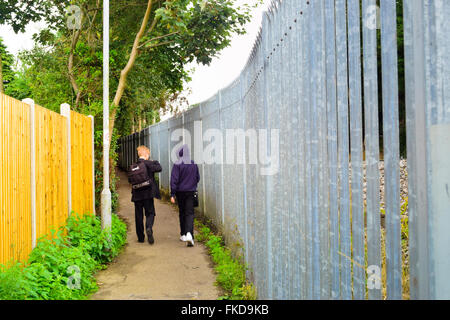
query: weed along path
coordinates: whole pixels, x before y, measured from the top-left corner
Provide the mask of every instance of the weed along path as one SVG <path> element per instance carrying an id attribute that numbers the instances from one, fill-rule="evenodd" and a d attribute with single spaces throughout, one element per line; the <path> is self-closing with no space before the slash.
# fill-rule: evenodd
<path id="1" fill-rule="evenodd" d="M 155 199 L 156 218 L 155 216 L 154 232 L 155 244 L 150 246 L 147 241 L 143 243 L 138 243 L 135 231 L 134 206 L 130 201 L 131 197 L 130 187 L 125 173 L 119 172 L 120 181 L 118 185 L 119 201 L 119 216 L 127 221 L 128 229 L 127 244 L 124 250 L 106 270 L 98 271 L 97 280 L 100 289 L 90 298 L 99 300 L 116 299 L 124 300 L 135 299 L 165 299 L 169 300 L 176 299 L 217 299 L 220 295 L 220 291 L 214 284 L 216 279 L 210 258 L 204 246 L 196 242 L 195 247 L 186 247 L 186 244 L 179 240 L 179 227 L 178 212 L 170 205 Z"/>

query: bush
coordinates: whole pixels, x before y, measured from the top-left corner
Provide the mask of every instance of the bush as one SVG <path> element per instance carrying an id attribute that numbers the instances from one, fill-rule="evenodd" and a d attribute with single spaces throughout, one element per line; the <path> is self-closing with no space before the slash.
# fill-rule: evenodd
<path id="1" fill-rule="evenodd" d="M 11 263 L 7 266 L 0 266 L 0 299 L 13 300 L 56 300 L 85 299 L 98 288 L 94 277 L 95 272 L 116 257 L 126 241 L 126 225 L 116 215 L 112 215 L 112 225 L 111 232 L 102 231 L 100 220 L 93 215 L 80 216 L 73 214 L 67 221 L 66 227 L 61 228 L 58 232 L 52 231 L 51 237 L 44 237 L 40 238 L 36 247 L 31 253 L 26 263 Z"/>
<path id="2" fill-rule="evenodd" d="M 68 231 L 68 239 L 73 247 L 84 246 L 92 258 L 102 264 L 110 262 L 115 257 L 126 242 L 126 233 L 127 231 L 125 223 L 121 222 L 117 215 L 112 215 L 112 228 L 111 233 L 102 232 L 100 219 L 92 215 L 88 215 L 81 219 L 77 216 L 69 218 L 66 227 Z"/>
<path id="3" fill-rule="evenodd" d="M 233 258 L 230 249 L 224 246 L 224 242 L 221 236 L 214 235 L 210 229 L 197 220 L 196 225 L 200 232 L 195 238 L 199 241 L 204 242 L 209 251 L 213 261 L 215 264 L 215 269 L 217 273 L 217 284 L 225 291 L 225 295 L 219 299 L 242 300 L 252 300 L 256 299 L 256 291 L 252 284 L 247 282 L 245 275 L 247 268 L 244 264 L 237 259 Z"/>

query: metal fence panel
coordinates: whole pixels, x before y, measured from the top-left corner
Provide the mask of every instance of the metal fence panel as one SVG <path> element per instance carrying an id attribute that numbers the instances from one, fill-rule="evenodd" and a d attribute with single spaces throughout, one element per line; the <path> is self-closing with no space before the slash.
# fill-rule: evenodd
<path id="1" fill-rule="evenodd" d="M 378 91 L 377 48 L 377 32 L 376 23 L 377 19 L 376 0 L 366 0 L 362 2 L 363 23 L 363 39 L 364 93 L 365 115 L 365 140 L 366 172 L 367 204 L 366 208 L 367 214 L 367 265 L 371 272 L 381 270 L 381 250 L 380 193 L 379 154 L 379 142 Z M 381 287 L 371 286 L 368 289 L 368 299 L 381 299 Z"/>
<path id="2" fill-rule="evenodd" d="M 217 150 L 212 143 L 216 138 L 219 145 L 223 145 L 222 136 L 220 129 L 219 106 L 219 98 L 217 94 L 202 104 L 202 132 L 204 147 L 204 178 L 204 190 L 209 190 L 205 195 L 205 212 L 218 226 L 222 226 L 222 217 L 220 197 L 221 197 L 221 183 L 220 166 L 221 150 Z"/>
<path id="3" fill-rule="evenodd" d="M 150 144 L 149 142 L 151 153 L 151 159 L 156 160 L 161 163 L 160 154 L 159 132 L 159 124 L 157 124 L 150 127 L 149 128 L 149 135 Z M 161 174 L 158 175 L 158 181 L 160 185 L 161 183 Z"/>
<path id="4" fill-rule="evenodd" d="M 184 113 L 184 120 L 183 127 L 185 131 L 185 142 L 189 145 L 191 152 L 191 156 L 194 161 L 198 165 L 200 174 L 199 195 L 199 208 L 200 212 L 204 213 L 203 206 L 203 201 L 204 195 L 202 186 L 204 178 L 202 174 L 203 168 L 202 152 L 203 148 L 202 129 L 202 123 L 200 113 L 200 107 L 195 107 L 188 110 Z"/>
<path id="5" fill-rule="evenodd" d="M 153 155 L 163 166 L 160 187 L 168 189 L 170 173 L 170 154 L 179 142 L 170 140 L 170 135 L 177 129 L 184 128 L 183 137 L 200 169 L 200 210 L 217 225 L 236 254 L 242 254 L 250 268 L 247 275 L 255 284 L 260 299 L 401 299 L 407 291 L 407 277 L 401 273 L 406 263 L 402 259 L 400 224 L 399 129 L 397 19 L 400 13 L 404 16 L 407 141 L 409 198 L 409 243 L 411 298 L 448 298 L 450 285 L 448 251 L 450 218 L 446 214 L 450 206 L 445 189 L 450 180 L 450 171 L 444 161 L 450 154 L 447 142 L 450 138 L 449 75 L 450 46 L 448 41 L 450 4 L 443 0 L 404 0 L 404 13 L 396 12 L 397 0 L 380 1 L 381 10 L 375 0 L 322 0 L 314 1 L 274 0 L 263 15 L 262 27 L 246 65 L 238 78 L 211 98 L 188 110 L 180 116 L 150 127 L 139 137 L 153 149 Z M 121 166 L 127 165 L 134 160 L 136 136 L 121 138 Z M 275 174 L 262 174 L 269 164 L 263 160 L 274 153 L 279 161 Z M 378 11 L 381 23 L 381 57 L 377 50 Z M 382 87 L 378 83 L 379 61 L 381 61 Z M 237 149 L 243 152 L 243 164 L 236 155 Z M 378 145 L 383 136 L 383 154 Z M 379 168 L 384 160 L 384 177 Z"/>
<path id="6" fill-rule="evenodd" d="M 307 20 L 303 17 L 306 4 L 302 2 L 298 11 L 301 17 L 297 17 L 297 30 L 299 34 L 298 42 L 295 48 L 299 51 L 297 79 L 299 86 L 298 107 L 299 119 L 299 157 L 300 175 L 299 179 L 300 189 L 298 195 L 301 201 L 299 211 L 299 227 L 300 235 L 299 239 L 300 255 L 299 260 L 301 276 L 300 277 L 300 286 L 301 290 L 300 295 L 301 299 L 305 299 L 309 298 L 308 294 L 309 290 L 310 277 L 307 271 L 309 266 L 308 253 L 307 228 L 306 221 L 308 209 L 308 204 L 307 193 L 309 185 L 307 181 L 309 177 L 307 165 L 308 164 L 306 150 L 307 117 L 306 108 L 309 97 L 307 89 L 307 47 L 303 44 L 306 40 L 307 30 L 306 26 Z"/>
<path id="7" fill-rule="evenodd" d="M 448 141 L 450 134 L 449 98 L 448 63 L 443 63 L 450 58 L 450 47 L 445 33 L 449 31 L 447 20 L 450 14 L 450 3 L 443 1 L 421 1 L 415 0 L 404 3 L 405 35 L 406 116 L 408 134 L 407 139 L 409 184 L 409 200 L 408 205 L 409 213 L 410 241 L 409 245 L 410 257 L 411 299 L 450 299 L 448 270 L 450 266 L 448 251 L 449 236 L 448 229 L 448 209 L 450 205 L 446 185 L 450 179 L 448 166 L 443 164 L 450 153 Z"/>
<path id="8" fill-rule="evenodd" d="M 339 298 L 339 227 L 338 194 L 338 179 L 337 128 L 337 123 L 336 76 L 336 39 L 335 26 L 336 22 L 335 15 L 335 0 L 325 0 L 325 30 L 326 58 L 327 110 L 327 123 L 328 133 L 327 144 L 329 163 L 329 212 L 330 238 L 329 242 L 330 250 L 330 298 L 335 299 Z"/>
<path id="9" fill-rule="evenodd" d="M 223 202 L 223 209 L 226 213 L 225 217 L 224 230 L 226 236 L 236 253 L 243 256 L 245 250 L 242 245 L 244 242 L 246 220 L 244 214 L 244 208 L 243 197 L 245 182 L 243 174 L 243 166 L 244 160 L 235 149 L 245 145 L 245 141 L 241 140 L 240 131 L 235 129 L 242 129 L 243 119 L 235 116 L 237 114 L 242 114 L 242 107 L 240 101 L 240 82 L 238 78 L 222 91 L 221 95 L 222 101 L 221 117 L 222 133 L 224 136 L 223 153 L 225 162 L 223 166 L 223 197 L 227 200 Z"/>
<path id="10" fill-rule="evenodd" d="M 169 143 L 168 144 L 169 148 L 168 152 L 169 156 L 168 161 L 169 159 L 168 166 L 168 177 L 170 178 L 172 168 L 175 161 L 177 161 L 179 148 L 185 143 L 185 140 L 183 128 L 183 124 L 184 116 L 179 114 L 178 116 L 171 118 L 167 120 L 168 124 L 168 139 Z M 169 183 L 169 178 L 166 182 Z"/>
<path id="11" fill-rule="evenodd" d="M 169 189 L 169 183 L 170 161 L 169 155 L 170 149 L 169 147 L 170 143 L 169 138 L 170 140 L 169 132 L 168 121 L 164 121 L 159 124 L 159 155 L 160 163 L 162 167 L 162 171 L 160 175 L 160 182 L 161 188 Z"/>
<path id="12" fill-rule="evenodd" d="M 397 44 L 396 37 L 397 33 L 396 4 L 395 0 L 381 1 L 381 44 L 383 48 L 382 53 L 383 111 L 383 132 L 385 179 L 385 189 L 386 207 L 385 212 L 386 220 L 386 249 L 387 295 L 388 299 L 401 299 L 402 295 L 401 274 L 401 266 L 402 264 L 400 240 L 400 208 L 399 165 L 399 134 L 398 97 Z"/>
<path id="13" fill-rule="evenodd" d="M 360 300 L 365 298 L 365 281 L 364 222 L 363 189 L 363 156 L 362 137 L 363 133 L 362 118 L 362 96 L 361 73 L 361 59 L 360 4 L 360 0 L 350 0 L 348 3 L 348 30 L 349 72 L 350 131 L 351 141 L 351 195 L 352 239 L 353 257 L 354 261 L 353 266 L 353 298 Z"/>
<path id="14" fill-rule="evenodd" d="M 348 111 L 347 56 L 347 41 L 346 18 L 346 3 L 342 0 L 336 0 L 336 23 L 337 63 L 337 72 L 338 122 L 338 135 L 339 189 L 340 251 L 340 266 L 341 270 L 340 279 L 341 286 L 340 291 L 340 299 L 351 299 L 351 263 L 350 240 L 351 236 L 350 223 L 349 165 L 349 136 L 348 127 L 349 123 L 348 116 Z"/>

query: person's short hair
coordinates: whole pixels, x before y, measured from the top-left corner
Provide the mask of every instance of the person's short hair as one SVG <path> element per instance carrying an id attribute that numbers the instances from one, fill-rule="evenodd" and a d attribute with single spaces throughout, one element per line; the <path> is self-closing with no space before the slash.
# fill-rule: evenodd
<path id="1" fill-rule="evenodd" d="M 138 156 L 143 156 L 147 154 L 147 152 L 150 156 L 150 149 L 147 147 L 143 145 L 142 145 L 138 147 L 137 148 Z"/>

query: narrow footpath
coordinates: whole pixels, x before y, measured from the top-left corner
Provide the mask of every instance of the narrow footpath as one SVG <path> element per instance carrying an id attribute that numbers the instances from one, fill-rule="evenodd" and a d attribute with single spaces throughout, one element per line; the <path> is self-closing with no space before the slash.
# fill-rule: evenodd
<path id="1" fill-rule="evenodd" d="M 211 261 L 204 246 L 196 242 L 194 247 L 186 247 L 186 244 L 179 240 L 179 226 L 178 213 L 175 207 L 155 199 L 156 214 L 154 228 L 155 245 L 149 245 L 147 240 L 143 243 L 138 243 L 135 231 L 134 206 L 130 200 L 131 196 L 130 187 L 125 173 L 119 172 L 120 181 L 118 185 L 119 201 L 119 210 L 118 215 L 126 221 L 128 226 L 128 244 L 114 262 L 110 264 L 106 270 L 99 271 L 96 278 L 100 289 L 90 298 L 99 300 L 118 299 L 122 300 L 137 299 L 163 299 L 167 300 L 188 299 L 197 299 L 206 300 L 219 298 L 220 290 L 214 285 L 215 276 Z"/>

